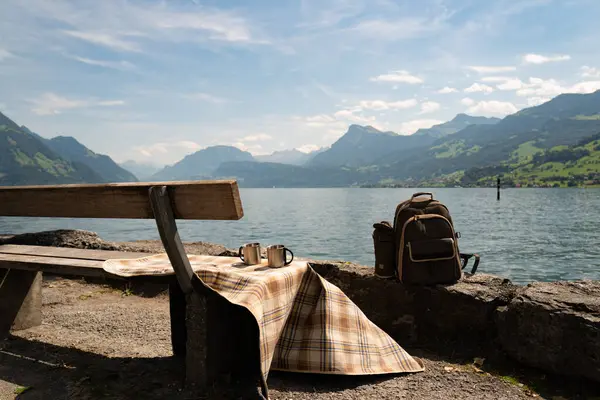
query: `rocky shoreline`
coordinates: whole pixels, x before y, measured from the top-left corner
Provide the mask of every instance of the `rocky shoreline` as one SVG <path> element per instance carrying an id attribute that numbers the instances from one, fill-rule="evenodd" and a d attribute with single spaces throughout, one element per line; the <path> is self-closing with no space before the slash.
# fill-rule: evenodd
<path id="1" fill-rule="evenodd" d="M 509 280 L 484 274 L 467 277 L 455 285 L 441 285 L 430 287 L 410 287 L 391 280 L 386 280 L 375 277 L 371 268 L 341 261 L 311 261 L 311 266 L 322 276 L 341 288 L 362 310 L 374 322 L 405 347 L 425 349 L 441 356 L 467 360 L 476 357 L 498 365 L 510 365 L 509 369 L 520 368 L 533 368 L 529 374 L 555 376 L 577 381 L 576 385 L 595 388 L 600 379 L 600 282 L 592 281 L 536 283 L 526 286 L 513 285 Z M 0 237 L 0 244 L 16 244 L 159 253 L 164 251 L 160 241 L 141 241 L 120 243 L 104 241 L 93 232 L 64 230 Z M 235 255 L 235 251 L 218 244 L 196 242 L 185 244 L 188 254 Z"/>

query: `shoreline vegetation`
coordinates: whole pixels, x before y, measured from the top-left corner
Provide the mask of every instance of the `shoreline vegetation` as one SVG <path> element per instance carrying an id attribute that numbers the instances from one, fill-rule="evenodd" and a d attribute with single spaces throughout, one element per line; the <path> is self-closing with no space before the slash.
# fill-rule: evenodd
<path id="1" fill-rule="evenodd" d="M 600 180 L 596 180 L 588 183 L 579 183 L 571 181 L 562 184 L 558 182 L 548 183 L 517 183 L 509 181 L 505 182 L 501 181 L 501 189 L 510 189 L 541 188 L 551 189 L 552 188 L 583 188 L 587 189 L 594 188 L 600 188 Z M 413 188 L 417 189 L 424 188 L 477 188 L 496 189 L 496 185 L 495 183 L 487 185 L 468 185 L 452 184 L 426 183 L 415 185 L 416 184 L 394 183 L 389 183 L 387 184 L 367 184 L 352 186 L 350 187 L 363 188 Z"/>

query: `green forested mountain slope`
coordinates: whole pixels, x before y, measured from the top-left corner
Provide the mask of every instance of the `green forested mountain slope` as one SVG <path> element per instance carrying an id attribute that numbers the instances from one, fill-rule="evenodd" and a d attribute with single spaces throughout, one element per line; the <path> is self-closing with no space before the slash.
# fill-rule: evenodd
<path id="1" fill-rule="evenodd" d="M 70 162 L 61 157 L 36 136 L 24 131 L 15 123 L 0 112 L 0 185 L 24 185 L 70 183 L 85 182 L 96 183 L 103 182 L 102 177 L 86 165 L 75 162 Z"/>

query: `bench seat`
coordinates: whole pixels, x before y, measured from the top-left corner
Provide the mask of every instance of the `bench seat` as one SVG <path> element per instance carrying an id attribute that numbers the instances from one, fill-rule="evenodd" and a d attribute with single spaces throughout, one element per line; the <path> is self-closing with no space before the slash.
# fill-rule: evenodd
<path id="1" fill-rule="evenodd" d="M 226 373 L 256 357 L 239 337 L 250 340 L 254 332 L 247 315 L 208 289 L 193 272 L 177 230 L 175 219 L 202 220 L 240 220 L 244 215 L 236 181 L 181 181 L 177 182 L 147 182 L 82 185 L 0 187 L 0 216 L 17 217 L 155 219 L 163 245 L 175 272 L 173 276 L 140 276 L 126 279 L 108 273 L 102 268 L 103 262 L 109 259 L 138 258 L 148 256 L 144 253 L 18 245 L 0 245 L 0 338 L 12 330 L 25 329 L 41 324 L 41 294 L 43 273 L 57 275 L 168 284 L 169 291 L 171 334 L 174 355 L 185 359 L 185 383 L 207 390 L 221 373 Z M 253 371 L 247 379 L 253 386 L 255 381 L 255 375 L 259 377 L 263 398 L 268 397 L 265 380 Z"/>
<path id="2" fill-rule="evenodd" d="M 112 259 L 134 259 L 148 256 L 148 253 L 138 252 L 128 252 L 101 250 L 22 245 L 0 245 L 0 264 L 3 268 L 30 271 L 38 271 L 58 275 L 97 278 L 103 278 L 117 280 L 131 280 L 161 283 L 176 283 L 176 276 L 141 276 L 128 279 L 106 272 L 103 268 L 103 262 Z"/>

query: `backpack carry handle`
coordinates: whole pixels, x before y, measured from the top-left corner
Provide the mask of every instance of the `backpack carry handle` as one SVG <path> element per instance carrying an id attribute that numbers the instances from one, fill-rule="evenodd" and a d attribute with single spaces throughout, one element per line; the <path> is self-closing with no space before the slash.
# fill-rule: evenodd
<path id="1" fill-rule="evenodd" d="M 416 197 L 424 195 L 429 195 L 433 201 L 433 193 L 429 192 L 416 192 L 418 193 L 414 193 L 411 198 L 411 201 Z"/>

